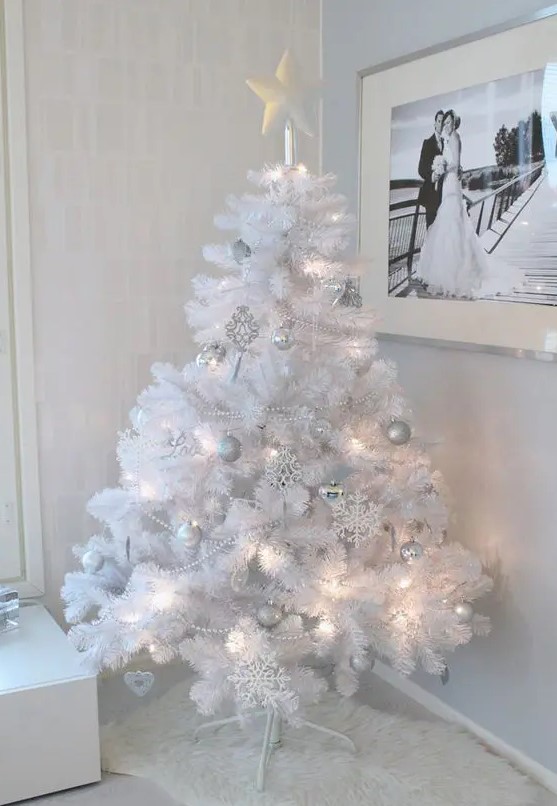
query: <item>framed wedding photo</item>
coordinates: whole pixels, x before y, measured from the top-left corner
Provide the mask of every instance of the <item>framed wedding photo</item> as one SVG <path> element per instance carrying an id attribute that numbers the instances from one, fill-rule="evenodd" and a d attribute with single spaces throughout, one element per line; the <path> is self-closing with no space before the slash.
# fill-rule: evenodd
<path id="1" fill-rule="evenodd" d="M 539 13 L 535 19 L 518 21 L 505 30 L 487 32 L 480 39 L 461 41 L 361 72 L 359 250 L 368 267 L 362 280 L 363 297 L 379 311 L 381 334 L 549 358 L 557 358 L 557 6 Z"/>

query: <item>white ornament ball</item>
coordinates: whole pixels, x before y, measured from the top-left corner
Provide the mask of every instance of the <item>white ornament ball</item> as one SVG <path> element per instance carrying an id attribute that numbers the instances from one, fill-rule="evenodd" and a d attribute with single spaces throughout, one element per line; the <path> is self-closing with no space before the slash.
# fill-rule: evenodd
<path id="1" fill-rule="evenodd" d="M 196 363 L 198 367 L 203 367 L 207 366 L 211 368 L 220 365 L 224 361 L 226 354 L 226 348 L 222 345 L 216 342 L 212 342 L 204 346 L 196 359 Z"/>
<path id="2" fill-rule="evenodd" d="M 84 571 L 89 574 L 97 573 L 104 566 L 104 558 L 102 554 L 95 550 L 88 550 L 83 556 L 81 560 Z"/>
<path id="3" fill-rule="evenodd" d="M 473 618 L 474 614 L 474 610 L 472 605 L 468 602 L 460 602 L 454 606 L 454 611 L 458 619 L 459 623 L 463 624 L 471 622 Z"/>
<path id="4" fill-rule="evenodd" d="M 177 537 L 182 544 L 187 548 L 193 549 L 197 547 L 201 541 L 202 535 L 202 530 L 198 523 L 194 521 L 187 520 L 181 524 L 177 531 Z"/>
<path id="5" fill-rule="evenodd" d="M 279 327 L 274 330 L 271 336 L 271 340 L 273 344 L 278 350 L 283 351 L 289 350 L 293 346 L 294 342 L 292 331 L 285 327 Z"/>
<path id="6" fill-rule="evenodd" d="M 231 435 L 226 435 L 219 440 L 217 447 L 217 454 L 223 461 L 230 462 L 236 461 L 240 456 L 242 452 L 242 446 L 240 441 L 235 437 Z"/>
<path id="7" fill-rule="evenodd" d="M 244 566 L 234 569 L 231 575 L 230 580 L 230 585 L 233 591 L 238 593 L 243 591 L 248 583 L 249 575 L 249 568 Z"/>
<path id="8" fill-rule="evenodd" d="M 401 559 L 406 563 L 410 563 L 421 558 L 424 552 L 423 546 L 418 542 L 414 540 L 403 543 L 400 550 Z"/>
<path id="9" fill-rule="evenodd" d="M 276 626 L 281 622 L 283 617 L 282 610 L 278 607 L 269 603 L 261 606 L 258 610 L 256 616 L 258 623 L 265 628 L 271 628 Z"/>
<path id="10" fill-rule="evenodd" d="M 335 502 L 344 496 L 344 486 L 333 481 L 328 484 L 324 484 L 319 487 L 318 494 L 324 501 Z"/>
<path id="11" fill-rule="evenodd" d="M 406 444 L 411 439 L 411 428 L 405 421 L 399 420 L 393 420 L 388 426 L 386 431 L 389 441 L 393 444 L 399 446 Z"/>
<path id="12" fill-rule="evenodd" d="M 375 664 L 375 657 L 370 649 L 366 649 L 362 654 L 351 657 L 350 664 L 352 669 L 358 673 L 362 673 L 372 670 Z"/>

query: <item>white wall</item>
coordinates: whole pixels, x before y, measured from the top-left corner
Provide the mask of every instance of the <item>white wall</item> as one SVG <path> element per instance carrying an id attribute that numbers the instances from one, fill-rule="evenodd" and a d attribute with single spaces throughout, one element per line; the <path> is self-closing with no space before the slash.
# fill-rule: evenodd
<path id="1" fill-rule="evenodd" d="M 458 651 L 451 665 L 451 682 L 444 688 L 437 680 L 418 675 L 417 681 L 455 708 L 551 770 L 557 771 L 557 753 L 554 740 L 557 709 L 554 688 L 557 648 L 555 637 L 555 577 L 557 566 L 557 429 L 556 425 L 557 379 L 555 365 L 420 346 L 385 344 L 385 351 L 399 363 L 401 381 L 414 404 L 420 433 L 444 442 L 431 450 L 452 489 L 456 521 L 453 535 L 476 549 L 497 572 L 498 592 L 485 607 L 493 617 L 493 636 Z M 323 0 L 323 70 L 324 74 L 323 151 L 324 168 L 339 174 L 339 186 L 356 209 L 357 165 L 357 71 L 540 9 L 543 4 L 529 0 L 469 0 L 460 3 L 441 0 Z"/>
<path id="2" fill-rule="evenodd" d="M 156 360 L 172 360 L 181 365 L 193 355 L 182 312 L 192 275 L 205 268 L 199 252 L 203 243 L 221 236 L 212 228 L 213 215 L 221 210 L 226 194 L 244 190 L 246 170 L 281 157 L 281 138 L 261 138 L 262 103 L 245 87 L 246 76 L 273 73 L 284 48 L 292 45 L 310 78 L 318 78 L 320 63 L 320 8 L 316 0 L 24 0 L 26 51 L 32 251 L 41 480 L 48 606 L 60 618 L 59 587 L 72 560 L 70 546 L 85 539 L 94 525 L 85 514 L 85 503 L 95 491 L 116 481 L 115 451 L 117 430 L 127 427 L 127 414 L 138 392 L 149 382 L 148 368 Z M 302 144 L 301 159 L 317 168 L 317 143 Z"/>

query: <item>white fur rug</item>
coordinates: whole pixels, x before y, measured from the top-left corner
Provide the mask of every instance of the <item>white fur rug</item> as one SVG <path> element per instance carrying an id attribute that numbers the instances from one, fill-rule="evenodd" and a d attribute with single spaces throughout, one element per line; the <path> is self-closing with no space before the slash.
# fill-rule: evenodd
<path id="1" fill-rule="evenodd" d="M 243 729 L 231 724 L 193 740 L 193 730 L 203 722 L 188 697 L 189 683 L 179 683 L 159 699 L 143 704 L 121 723 L 113 723 L 103 729 L 102 744 L 103 768 L 107 771 L 144 777 L 156 782 L 184 806 L 368 806 L 527 806 L 534 803 L 535 792 L 526 779 L 501 759 L 486 751 L 474 738 L 453 726 L 437 722 L 419 721 L 375 711 L 352 700 L 343 700 L 332 695 L 307 712 L 308 719 L 351 736 L 359 751 L 355 756 L 332 739 L 304 728 L 285 728 L 282 746 L 271 756 L 265 793 L 256 793 L 254 783 L 262 739 L 263 722 L 258 720 Z"/>

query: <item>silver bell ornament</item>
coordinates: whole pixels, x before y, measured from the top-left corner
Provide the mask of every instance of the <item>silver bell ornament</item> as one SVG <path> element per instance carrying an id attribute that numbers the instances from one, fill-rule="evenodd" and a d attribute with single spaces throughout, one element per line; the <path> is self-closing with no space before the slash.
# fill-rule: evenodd
<path id="1" fill-rule="evenodd" d="M 454 611 L 460 624 L 464 624 L 469 623 L 472 621 L 474 614 L 474 610 L 472 604 L 468 602 L 460 602 L 455 605 Z"/>
<path id="2" fill-rule="evenodd" d="M 90 574 L 98 573 L 104 565 L 104 558 L 102 554 L 96 550 L 89 550 L 82 556 L 81 560 L 84 572 Z"/>
<path id="3" fill-rule="evenodd" d="M 424 553 L 423 546 L 418 541 L 412 540 L 403 543 L 400 549 L 400 555 L 402 560 L 406 563 L 410 563 L 421 558 Z"/>
<path id="4" fill-rule="evenodd" d="M 217 342 L 212 342 L 203 346 L 201 351 L 196 358 L 196 363 L 199 368 L 207 366 L 211 368 L 220 365 L 224 361 L 226 354 L 226 348 L 221 344 Z"/>
<path id="5" fill-rule="evenodd" d="M 256 617 L 259 624 L 266 628 L 271 628 L 277 626 L 282 621 L 283 615 L 281 608 L 270 603 L 268 603 L 263 605 L 257 610 Z"/>
<path id="6" fill-rule="evenodd" d="M 272 343 L 278 350 L 283 351 L 289 350 L 293 346 L 294 342 L 292 331 L 285 327 L 282 326 L 277 328 L 272 332 L 271 339 Z"/>
<path id="7" fill-rule="evenodd" d="M 412 432 L 409 424 L 401 420 L 394 420 L 387 426 L 386 433 L 388 438 L 391 443 L 398 446 L 404 445 L 410 440 Z"/>
<path id="8" fill-rule="evenodd" d="M 197 547 L 201 541 L 202 535 L 202 529 L 196 521 L 187 520 L 181 524 L 177 531 L 177 538 L 186 548 L 193 549 Z"/>
<path id="9" fill-rule="evenodd" d="M 241 239 L 237 239 L 232 246 L 232 254 L 235 261 L 240 264 L 249 258 L 251 255 L 252 250 L 251 250 L 250 246 Z"/>
<path id="10" fill-rule="evenodd" d="M 228 434 L 220 439 L 217 445 L 217 454 L 223 461 L 230 462 L 236 461 L 240 456 L 242 452 L 242 446 L 240 441 L 235 437 Z"/>
<path id="11" fill-rule="evenodd" d="M 372 670 L 375 664 L 375 657 L 373 653 L 370 649 L 365 649 L 362 654 L 353 656 L 350 661 L 350 664 L 353 670 L 358 673 L 362 673 Z"/>
<path id="12" fill-rule="evenodd" d="M 244 591 L 249 579 L 249 568 L 246 566 L 241 566 L 233 570 L 230 577 L 230 585 L 233 591 L 238 593 Z"/>
<path id="13" fill-rule="evenodd" d="M 321 485 L 318 490 L 319 497 L 326 501 L 334 502 L 342 498 L 344 494 L 344 486 L 333 481 L 329 482 L 331 483 Z"/>

